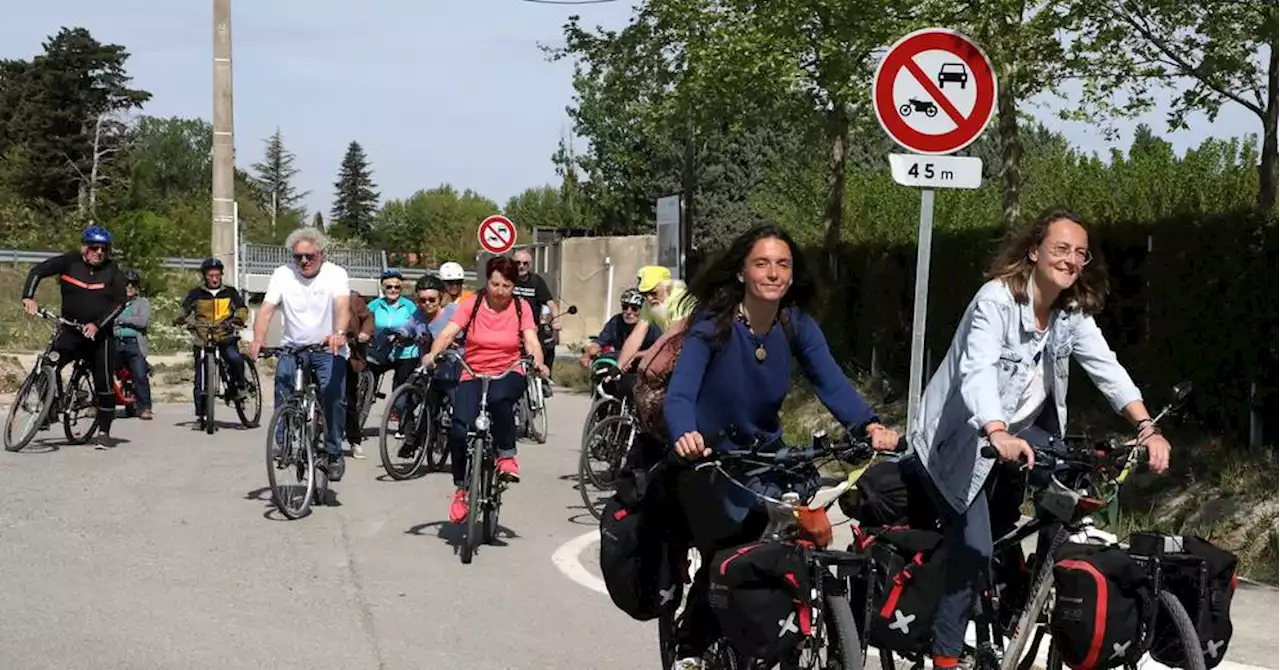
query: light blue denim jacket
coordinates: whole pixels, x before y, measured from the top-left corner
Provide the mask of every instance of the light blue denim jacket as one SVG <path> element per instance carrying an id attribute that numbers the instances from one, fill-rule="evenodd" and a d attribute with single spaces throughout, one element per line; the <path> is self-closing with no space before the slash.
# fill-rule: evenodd
<path id="1" fill-rule="evenodd" d="M 995 461 L 980 456 L 979 450 L 986 441 L 981 432 L 983 425 L 996 420 L 1008 422 L 1027 386 L 1034 380 L 1035 350 L 1033 344 L 1036 322 L 1030 300 L 1019 305 L 1009 288 L 1000 279 L 985 283 L 966 309 L 944 360 L 929 381 L 908 432 L 911 449 L 925 466 L 944 497 L 959 513 L 965 511 L 982 487 Z M 1058 426 L 1065 427 L 1070 359 L 1073 355 L 1117 412 L 1142 396 L 1104 338 L 1093 317 L 1077 312 L 1056 310 L 1051 314 L 1049 335 L 1040 362 L 1051 385 Z"/>

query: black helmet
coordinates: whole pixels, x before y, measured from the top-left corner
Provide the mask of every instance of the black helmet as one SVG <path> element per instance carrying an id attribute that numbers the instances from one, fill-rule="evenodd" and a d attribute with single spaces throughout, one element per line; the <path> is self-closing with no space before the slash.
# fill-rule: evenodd
<path id="1" fill-rule="evenodd" d="M 203 274 L 212 269 L 216 269 L 220 271 L 224 271 L 224 265 L 218 258 L 207 258 L 201 263 L 200 270 Z"/>
<path id="2" fill-rule="evenodd" d="M 443 292 L 445 289 L 444 282 L 437 276 L 429 274 L 423 274 L 415 283 L 415 291 L 430 290 L 434 290 Z"/>
<path id="3" fill-rule="evenodd" d="M 133 285 L 137 286 L 140 285 L 141 276 L 138 270 L 133 268 L 129 268 L 122 271 L 127 285 Z"/>

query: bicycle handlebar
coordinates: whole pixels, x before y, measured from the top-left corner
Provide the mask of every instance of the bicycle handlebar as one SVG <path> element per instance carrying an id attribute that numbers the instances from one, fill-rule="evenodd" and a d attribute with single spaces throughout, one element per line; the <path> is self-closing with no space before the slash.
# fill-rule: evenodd
<path id="1" fill-rule="evenodd" d="M 40 308 L 37 312 L 37 315 L 45 319 L 58 322 L 61 325 L 76 328 L 82 328 L 85 324 L 69 320 L 44 308 Z"/>
<path id="2" fill-rule="evenodd" d="M 477 374 L 459 353 L 454 350 L 447 350 L 435 356 L 435 362 L 439 362 L 448 357 L 456 359 L 461 365 L 466 372 L 476 379 L 486 379 L 490 381 L 495 381 L 501 379 L 514 372 L 519 368 L 527 366 L 532 367 L 532 357 L 527 355 L 519 357 L 501 373 L 494 375 Z"/>
<path id="3" fill-rule="evenodd" d="M 837 440 L 830 440 L 824 431 L 816 431 L 813 436 L 811 444 L 805 447 L 788 446 L 779 439 L 767 441 L 773 450 L 760 449 L 766 445 L 759 439 L 753 441 L 752 445 L 744 449 L 714 450 L 710 456 L 686 461 L 696 468 L 710 464 L 720 465 L 726 462 L 752 463 L 771 469 L 787 469 L 826 458 L 835 457 L 847 462 L 867 460 L 876 454 L 869 437 L 854 437 L 848 434 Z M 907 448 L 906 437 L 901 436 L 893 453 L 903 453 Z M 667 457 L 674 462 L 685 461 L 672 450 Z"/>
<path id="4" fill-rule="evenodd" d="M 259 358 L 277 357 L 288 355 L 295 355 L 303 353 L 328 353 L 329 349 L 327 345 L 321 344 L 312 344 L 298 347 L 284 345 L 275 347 L 267 346 L 262 347 L 259 353 Z"/>

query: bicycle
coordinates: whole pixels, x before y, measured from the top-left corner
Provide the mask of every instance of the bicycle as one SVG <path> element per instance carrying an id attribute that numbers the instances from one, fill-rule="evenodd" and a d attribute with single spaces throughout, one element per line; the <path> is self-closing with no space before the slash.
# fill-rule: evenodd
<path id="1" fill-rule="evenodd" d="M 618 397 L 609 396 L 601 384 L 600 392 L 609 399 L 609 415 L 595 423 L 584 437 L 580 453 L 578 473 L 578 486 L 585 508 L 598 520 L 603 510 L 603 504 L 598 500 L 593 500 L 588 491 L 588 485 L 600 492 L 614 491 L 626 458 L 643 429 L 632 405 L 629 392 L 621 392 Z M 604 463 L 603 471 L 597 472 L 595 463 Z M 612 380 L 620 384 L 620 375 Z"/>
<path id="2" fill-rule="evenodd" d="M 532 368 L 532 359 L 527 356 L 519 358 L 499 375 L 478 375 L 456 351 L 447 351 L 437 356 L 437 362 L 447 357 L 455 358 L 466 372 L 481 383 L 479 410 L 473 426 L 468 432 L 468 510 L 465 522 L 465 536 L 460 551 L 460 557 L 463 564 L 470 564 L 480 543 L 492 544 L 496 536 L 502 496 L 508 485 L 507 481 L 498 475 L 495 461 L 496 451 L 491 430 L 491 419 L 488 408 L 488 396 L 491 383 L 504 378 L 522 368 L 528 373 Z"/>
<path id="3" fill-rule="evenodd" d="M 60 415 L 67 441 L 72 444 L 86 444 L 98 430 L 95 388 L 87 359 L 77 357 L 65 388 L 60 373 L 62 365 L 61 354 L 53 347 L 61 328 L 81 329 L 83 324 L 71 321 L 42 308 L 37 315 L 56 324 L 53 335 L 15 396 L 10 408 L 6 422 L 4 440 L 6 451 L 15 452 L 24 449 L 39 431 L 47 429 L 52 423 L 50 416 Z M 34 414 L 34 421 L 19 433 L 13 433 L 20 408 Z M 90 418 L 89 426 L 80 433 L 77 428 L 81 418 Z M 99 333 L 104 337 L 109 337 L 110 333 Z"/>
<path id="4" fill-rule="evenodd" d="M 196 349 L 195 367 L 202 372 L 204 407 L 204 431 L 211 436 L 218 430 L 215 414 L 218 399 L 222 399 L 226 405 L 234 407 L 244 428 L 253 428 L 258 426 L 261 418 L 262 402 L 260 379 L 254 361 L 244 357 L 244 386 L 239 393 L 229 392 L 233 385 L 229 369 L 224 359 L 219 342 L 215 339 L 217 335 L 234 332 L 234 327 L 219 323 L 190 322 L 185 324 L 189 330 L 205 332 L 201 343 Z"/>
<path id="5" fill-rule="evenodd" d="M 549 423 L 545 385 L 550 383 L 550 378 L 527 384 L 525 392 L 517 402 L 515 415 L 516 419 L 517 434 L 531 439 L 539 444 L 545 444 L 549 435 L 548 427 Z M 563 316 L 577 314 L 577 305 L 570 305 L 566 310 L 539 326 L 549 329 L 554 322 Z M 552 361 L 544 361 L 549 369 Z"/>
<path id="6" fill-rule="evenodd" d="M 591 405 L 585 418 L 582 433 L 582 445 L 586 443 L 587 435 L 596 423 L 610 416 L 618 415 L 619 403 L 630 398 L 616 396 L 608 392 L 607 387 L 612 387 L 622 372 L 612 351 L 612 347 L 608 347 L 593 358 L 590 367 L 590 373 L 592 381 Z"/>
<path id="7" fill-rule="evenodd" d="M 1023 521 L 995 541 L 986 576 L 987 587 L 978 595 L 973 623 L 976 630 L 976 645 L 966 645 L 964 655 L 972 657 L 978 670 L 1027 670 L 1035 660 L 1043 636 L 1047 633 L 1047 620 L 1053 583 L 1053 558 L 1066 541 L 1097 537 L 1090 514 L 1106 506 L 1107 501 L 1093 496 L 1099 487 L 1094 477 L 1114 472 L 1110 479 L 1118 485 L 1126 480 L 1134 465 L 1145 458 L 1145 448 L 1131 444 L 1122 445 L 1112 441 L 1091 445 L 1077 437 L 1049 439 L 1046 444 L 1031 444 L 1036 464 L 1029 472 L 1027 483 L 1032 492 L 1034 516 Z M 1009 603 L 1000 597 L 1008 585 L 999 582 L 1000 564 L 1018 552 L 1024 539 L 1037 534 L 1035 560 L 1025 602 Z M 923 668 L 927 654 L 880 649 L 882 669 L 898 668 L 894 655 L 912 663 L 914 668 Z M 869 566 L 865 594 L 874 593 L 886 576 Z M 862 607 L 863 622 L 869 622 L 873 612 L 870 596 Z M 998 454 L 989 444 L 979 451 L 984 458 L 996 458 Z M 1172 407 L 1168 406 L 1152 422 L 1158 422 Z"/>
<path id="8" fill-rule="evenodd" d="M 273 502 L 286 518 L 295 520 L 308 514 L 313 503 L 323 505 L 327 499 L 328 477 L 324 446 L 326 425 L 319 400 L 322 396 L 318 377 L 308 364 L 310 354 L 329 354 L 328 345 L 319 344 L 300 347 L 263 347 L 258 357 L 292 357 L 296 365 L 292 388 L 286 401 L 275 410 L 269 422 L 266 443 L 266 464 Z M 278 481 L 277 472 L 295 471 L 298 478 L 297 485 L 287 488 Z M 300 487 L 302 494 L 295 503 L 285 500 L 291 489 Z"/>
<path id="9" fill-rule="evenodd" d="M 854 551 L 831 550 L 822 545 L 826 538 L 816 538 L 803 531 L 798 520 L 802 511 L 823 516 L 856 482 L 859 476 L 878 455 L 867 439 L 848 436 L 833 442 L 824 431 L 815 431 L 809 447 L 789 447 L 780 440 L 754 438 L 747 448 L 715 452 L 710 458 L 692 465 L 694 470 L 712 468 L 730 484 L 752 494 L 768 512 L 768 523 L 759 540 L 793 544 L 802 550 L 809 573 L 813 576 L 809 618 L 812 634 L 803 637 L 798 647 L 778 664 L 783 669 L 818 668 L 825 670 L 862 670 L 865 648 L 850 605 L 850 583 L 846 576 L 868 561 L 864 554 Z M 833 460 L 860 464 L 836 484 L 812 492 L 805 501 L 790 487 L 777 498 L 758 492 L 736 478 L 729 470 L 745 470 L 756 476 L 767 472 L 786 475 Z M 761 663 L 738 652 L 724 637 L 714 641 L 702 657 L 709 667 L 730 670 L 762 668 Z M 677 633 L 683 623 L 682 607 L 665 611 L 658 617 L 660 654 L 664 670 L 670 670 L 676 661 Z M 681 571 L 682 583 L 690 583 L 698 552 L 691 549 Z M 679 458 L 673 454 L 660 467 L 677 463 Z M 901 439 L 896 450 L 903 450 L 906 442 Z"/>
<path id="10" fill-rule="evenodd" d="M 420 365 L 405 383 L 393 390 L 390 401 L 384 409 L 380 434 L 380 453 L 384 469 L 390 477 L 396 480 L 404 480 L 413 477 L 426 461 L 428 471 L 441 470 L 448 458 L 448 434 L 452 419 L 452 409 L 448 396 L 433 389 L 433 372 Z M 390 440 L 403 441 L 395 457 L 410 459 L 407 466 L 393 464 Z M 403 408 L 393 422 L 394 408 L 398 405 Z"/>

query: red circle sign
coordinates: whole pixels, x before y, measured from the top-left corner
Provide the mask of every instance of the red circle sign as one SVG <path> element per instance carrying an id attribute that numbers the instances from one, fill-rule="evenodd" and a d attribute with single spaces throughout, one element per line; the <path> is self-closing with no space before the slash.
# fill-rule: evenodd
<path id="1" fill-rule="evenodd" d="M 516 229 L 513 223 L 505 217 L 500 215 L 493 215 L 483 220 L 478 229 L 478 237 L 480 244 L 484 250 L 492 254 L 502 254 L 508 252 L 516 243 Z"/>
<path id="2" fill-rule="evenodd" d="M 910 33 L 892 45 L 877 69 L 873 82 L 873 99 L 877 117 L 882 127 L 894 141 L 910 151 L 922 154 L 949 154 L 967 146 L 979 136 L 990 120 L 995 110 L 996 84 L 992 65 L 982 50 L 967 37 L 949 29 L 931 28 Z"/>

